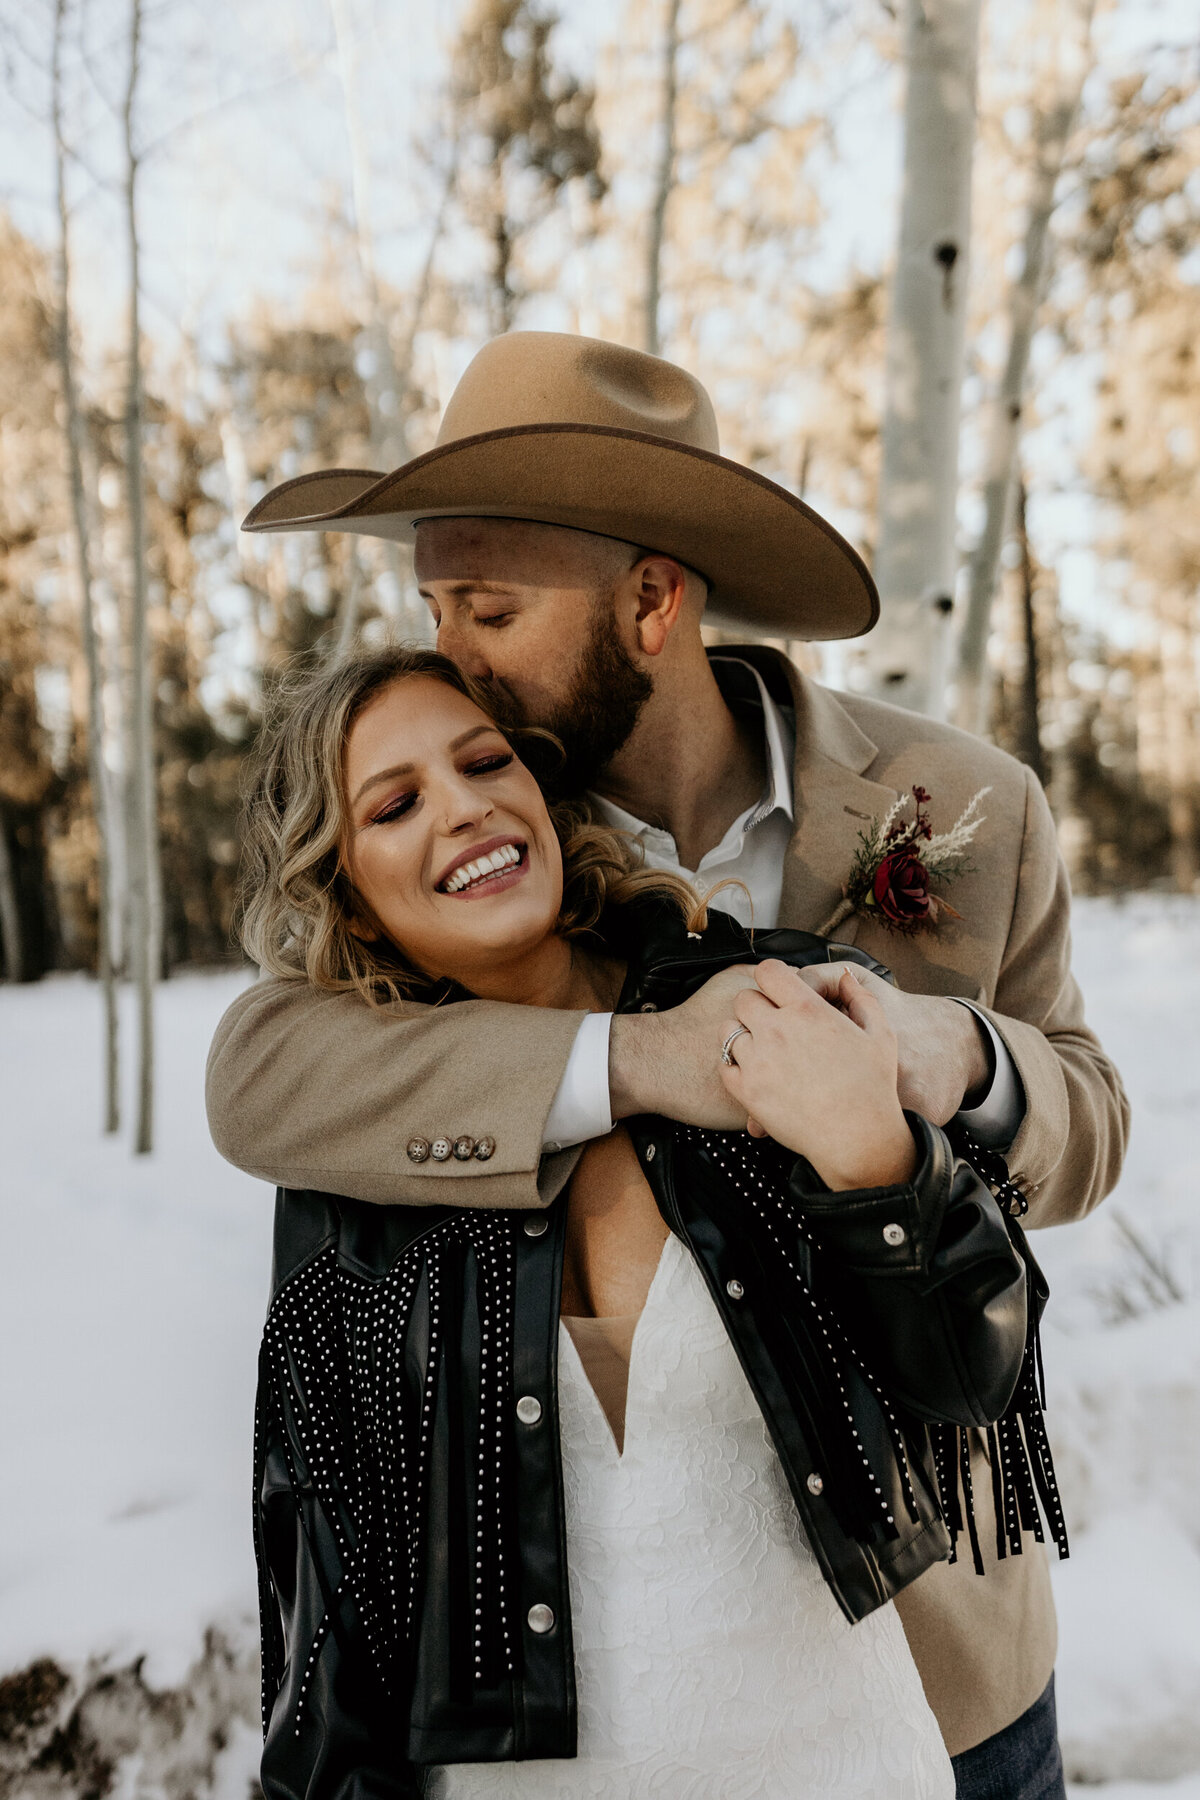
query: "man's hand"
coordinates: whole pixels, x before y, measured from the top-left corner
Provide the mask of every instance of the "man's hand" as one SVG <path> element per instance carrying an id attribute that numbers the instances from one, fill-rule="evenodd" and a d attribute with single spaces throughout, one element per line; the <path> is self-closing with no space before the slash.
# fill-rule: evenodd
<path id="1" fill-rule="evenodd" d="M 810 988 L 836 1005 L 847 973 L 877 1000 L 897 1039 L 899 1096 L 902 1105 L 942 1127 L 963 1105 L 980 1099 L 991 1077 L 991 1065 L 984 1035 L 970 1009 L 948 998 L 903 992 L 870 971 L 852 963 L 814 964 L 797 972 Z"/>
<path id="2" fill-rule="evenodd" d="M 661 1013 L 616 1015 L 612 1023 L 609 1066 L 611 1111 L 615 1120 L 647 1112 L 714 1130 L 745 1129 L 746 1112 L 727 1091 L 721 1079 L 720 1051 L 737 993 L 756 986 L 756 967 L 736 965 L 719 972 L 683 1004 Z"/>

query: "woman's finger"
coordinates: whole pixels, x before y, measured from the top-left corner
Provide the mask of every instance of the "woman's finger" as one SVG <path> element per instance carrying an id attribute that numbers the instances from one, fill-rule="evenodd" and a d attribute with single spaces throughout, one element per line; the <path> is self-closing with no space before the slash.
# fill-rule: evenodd
<path id="1" fill-rule="evenodd" d="M 778 1005 L 756 988 L 752 987 L 738 992 L 733 999 L 733 1009 L 736 1021 L 746 1025 L 752 1032 L 756 1023 L 761 1027 L 779 1011 Z"/>
<path id="2" fill-rule="evenodd" d="M 884 1036 L 894 1038 L 894 1032 L 881 1004 L 865 987 L 846 971 L 836 997 L 847 1017 L 867 1035 L 874 1037 Z"/>

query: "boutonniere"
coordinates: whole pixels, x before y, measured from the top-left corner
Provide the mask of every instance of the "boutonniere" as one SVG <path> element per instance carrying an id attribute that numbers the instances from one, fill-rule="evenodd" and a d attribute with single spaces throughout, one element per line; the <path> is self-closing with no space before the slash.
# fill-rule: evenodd
<path id="1" fill-rule="evenodd" d="M 961 917 L 943 896 L 932 891 L 932 882 L 943 885 L 973 870 L 966 854 L 984 818 L 978 809 L 990 788 L 980 789 L 947 832 L 934 833 L 927 814 L 932 796 L 921 786 L 912 788 L 913 817 L 905 818 L 910 796 L 901 796 L 882 819 L 858 834 L 858 851 L 840 903 L 819 931 L 826 937 L 855 912 L 877 921 L 887 930 L 909 935 L 935 927 L 941 915 Z"/>

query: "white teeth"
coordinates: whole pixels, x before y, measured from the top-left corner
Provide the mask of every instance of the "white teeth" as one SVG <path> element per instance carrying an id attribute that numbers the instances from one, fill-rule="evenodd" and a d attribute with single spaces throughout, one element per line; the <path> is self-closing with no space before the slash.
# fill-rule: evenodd
<path id="1" fill-rule="evenodd" d="M 521 853 L 515 844 L 507 843 L 486 856 L 459 866 L 443 884 L 443 890 L 448 894 L 453 894 L 461 891 L 475 882 L 519 863 L 521 859 Z"/>

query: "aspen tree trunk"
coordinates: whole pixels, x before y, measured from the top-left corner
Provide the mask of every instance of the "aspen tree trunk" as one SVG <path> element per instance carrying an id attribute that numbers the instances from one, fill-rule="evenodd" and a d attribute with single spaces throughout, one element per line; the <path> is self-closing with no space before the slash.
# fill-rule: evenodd
<path id="1" fill-rule="evenodd" d="M 330 0 L 351 165 L 353 232 L 362 298 L 362 321 L 372 365 L 365 383 L 373 459 L 383 473 L 401 464 L 407 457 L 406 407 L 411 378 L 411 359 L 432 284 L 433 267 L 444 226 L 454 179 L 453 168 L 439 205 L 401 356 L 393 352 L 391 321 L 380 286 L 371 217 L 369 146 L 357 99 L 356 64 L 347 0 Z M 363 589 L 367 578 L 358 545 L 352 542 L 350 569 L 331 652 L 335 661 L 350 653 L 356 641 Z M 401 596 L 403 635 L 429 638 L 428 619 L 424 607 L 416 604 L 410 580 L 411 554 L 398 545 L 383 539 L 382 552 Z"/>
<path id="2" fill-rule="evenodd" d="M 123 130 L 126 165 L 124 186 L 129 270 L 129 330 L 126 408 L 126 472 L 132 572 L 131 663 L 132 836 L 130 866 L 132 957 L 137 997 L 137 1097 L 134 1151 L 147 1154 L 153 1147 L 154 1107 L 154 991 L 161 963 L 162 915 L 153 719 L 153 654 L 149 631 L 143 460 L 143 396 L 140 331 L 140 252 L 136 206 L 139 163 L 134 142 L 134 111 L 141 59 L 142 0 L 131 0 L 129 70 L 123 109 Z"/>
<path id="3" fill-rule="evenodd" d="M 1045 102 L 1035 115 L 1033 130 L 1035 156 L 1021 270 L 1011 289 L 1008 303 L 1009 339 L 1004 371 L 993 404 L 986 453 L 983 491 L 985 520 L 969 566 L 966 609 L 958 645 L 955 714 L 957 724 L 978 734 L 987 730 L 989 699 L 987 652 L 990 619 L 1012 499 L 1013 477 L 1021 429 L 1029 358 L 1039 307 L 1047 284 L 1051 259 L 1050 229 L 1056 191 L 1090 63 L 1090 37 L 1094 0 L 1054 0 L 1057 52 L 1055 73 Z"/>
<path id="4" fill-rule="evenodd" d="M 906 0 L 904 17 L 907 78 L 903 188 L 898 252 L 888 319 L 878 545 L 874 571 L 882 599 L 882 621 L 867 641 L 860 664 L 870 691 L 908 708 L 937 715 L 943 709 L 949 620 L 955 583 L 958 448 L 970 235 L 971 168 L 975 135 L 979 0 Z"/>
<path id="5" fill-rule="evenodd" d="M 58 311 L 57 352 L 63 393 L 72 520 L 80 591 L 81 625 L 87 680 L 89 780 L 97 837 L 98 935 L 98 972 L 103 1004 L 104 1131 L 115 1132 L 119 1125 L 118 1011 L 113 956 L 111 812 L 104 752 L 103 677 L 96 623 L 88 520 L 83 471 L 83 432 L 75 376 L 72 334 L 70 240 L 66 182 L 66 152 L 63 125 L 61 61 L 66 19 L 66 0 L 56 0 L 52 63 L 52 112 L 58 228 Z"/>
<path id="6" fill-rule="evenodd" d="M 24 938 L 14 862 L 9 846 L 8 823 L 4 807 L 0 803 L 0 946 L 3 950 L 3 971 L 7 980 L 16 984 L 22 979 L 25 965 Z"/>
<path id="7" fill-rule="evenodd" d="M 680 0 L 666 0 L 662 53 L 660 144 L 647 242 L 644 303 L 643 349 L 654 356 L 660 355 L 660 325 L 661 265 L 668 205 L 675 180 L 677 147 L 676 143 L 677 77 Z"/>
<path id="8" fill-rule="evenodd" d="M 1018 753 L 1044 785 L 1046 778 L 1046 769 L 1040 729 L 1040 665 L 1036 621 L 1036 584 L 1034 560 L 1027 527 L 1027 491 L 1024 477 L 1018 474 L 1016 486 L 1016 524 L 1021 552 L 1021 604 L 1024 659 Z"/>

